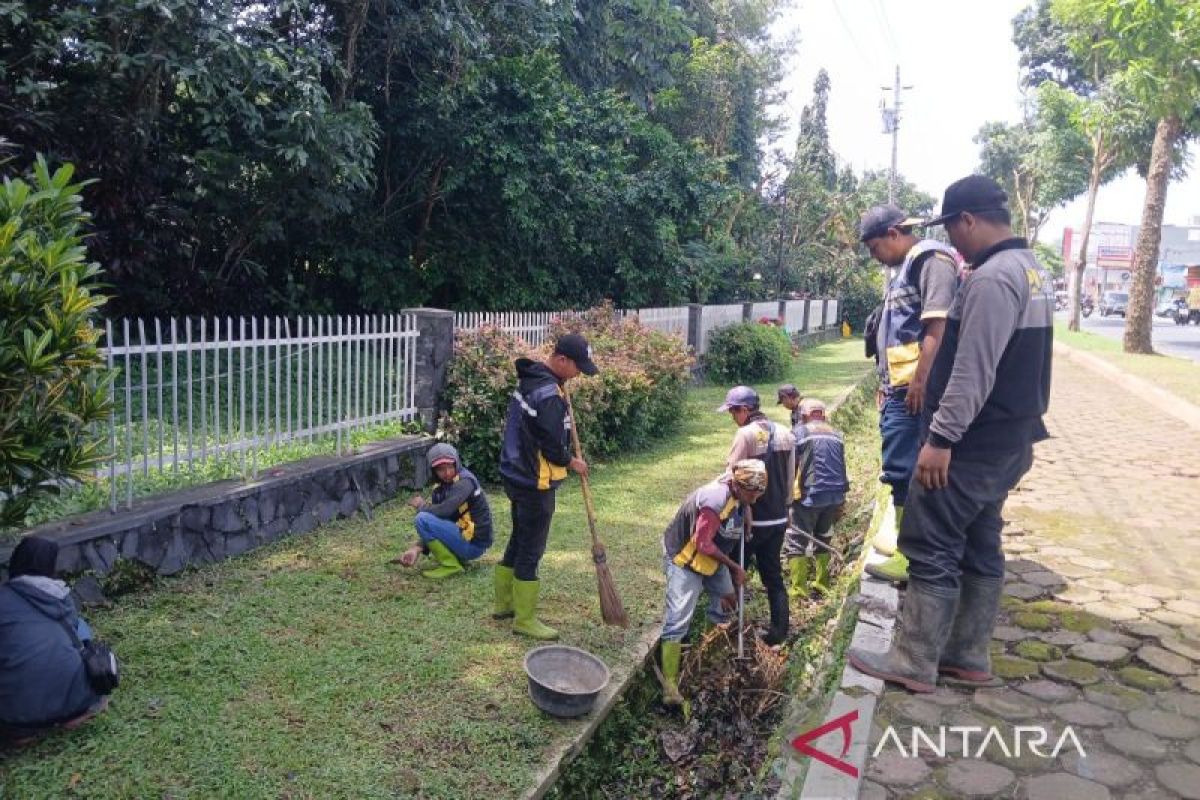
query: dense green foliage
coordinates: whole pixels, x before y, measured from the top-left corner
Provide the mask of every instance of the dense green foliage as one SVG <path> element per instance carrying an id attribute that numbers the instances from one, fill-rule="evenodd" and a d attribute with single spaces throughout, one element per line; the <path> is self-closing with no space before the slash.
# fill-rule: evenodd
<path id="1" fill-rule="evenodd" d="M 40 151 L 96 180 L 84 193 L 96 234 L 90 246 L 113 288 L 113 313 L 360 311 L 424 304 L 461 308 L 579 308 L 609 297 L 621 306 L 648 306 L 744 295 L 754 290 L 752 257 L 760 228 L 760 149 L 773 128 L 766 112 L 782 62 L 766 33 L 780 0 L 597 0 L 588 2 L 357 0 L 106 0 L 96 3 L 0 2 L 0 139 L 18 172 Z"/>
<path id="2" fill-rule="evenodd" d="M 753 322 L 719 328 L 711 334 L 704 362 L 708 377 L 715 381 L 727 383 L 746 383 L 779 378 L 788 367 L 792 354 L 791 343 L 783 329 L 772 325 Z"/>
<path id="3" fill-rule="evenodd" d="M 81 235 L 87 216 L 81 209 L 81 184 L 71 182 L 73 168 L 64 165 L 52 173 L 44 160 L 37 159 L 31 176 L 6 180 L 0 190 L 0 488 L 0 528 L 21 524 L 32 501 L 59 491 L 65 482 L 85 480 L 102 459 L 102 443 L 98 440 L 96 424 L 108 418 L 109 394 L 96 344 L 99 333 L 92 321 L 105 298 L 97 292 L 98 264 L 88 261 Z"/>
<path id="4" fill-rule="evenodd" d="M 552 322 L 548 342 L 567 332 L 582 332 L 588 339 L 601 372 L 597 377 L 577 379 L 568 384 L 578 419 L 578 431 L 586 456 L 602 458 L 641 448 L 675 430 L 680 423 L 692 361 L 682 340 L 642 326 L 634 319 L 621 320 L 607 304 L 580 314 L 566 314 Z M 532 351 L 523 341 L 491 326 L 458 335 L 445 398 L 449 410 L 442 418 L 442 435 L 459 449 L 465 464 L 484 480 L 496 480 L 505 410 L 516 382 L 513 360 L 523 355 L 538 359 L 549 355 L 548 346 Z"/>

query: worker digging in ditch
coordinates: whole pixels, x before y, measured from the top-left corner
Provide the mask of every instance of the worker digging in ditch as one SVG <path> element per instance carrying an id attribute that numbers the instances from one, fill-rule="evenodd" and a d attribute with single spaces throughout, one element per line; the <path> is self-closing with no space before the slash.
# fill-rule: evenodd
<path id="1" fill-rule="evenodd" d="M 413 496 L 408 503 L 418 511 L 414 523 L 419 540 L 392 562 L 411 568 L 423 553 L 431 554 L 440 566 L 421 572 L 426 578 L 441 579 L 463 572 L 464 563 L 478 559 L 492 545 L 493 535 L 490 507 L 479 480 L 461 464 L 457 450 L 449 444 L 439 443 L 430 448 L 427 458 L 437 483 L 432 493 L 432 501 L 426 501 L 420 493 Z"/>
<path id="2" fill-rule="evenodd" d="M 744 511 L 762 496 L 768 485 L 768 471 L 761 460 L 752 458 L 737 461 L 730 471 L 693 492 L 684 501 L 663 534 L 664 568 L 667 579 L 664 617 L 660 641 L 660 658 L 663 676 L 663 704 L 669 707 L 681 707 L 684 701 L 678 686 L 682 641 L 686 637 L 702 590 L 710 594 L 709 619 L 717 624 L 725 624 L 737 603 L 736 587 L 744 583 L 745 573 L 731 555 L 743 535 Z"/>
<path id="3" fill-rule="evenodd" d="M 795 470 L 795 438 L 789 428 L 769 420 L 761 410 L 758 394 L 749 386 L 734 386 L 717 412 L 728 412 L 738 427 L 726 463 L 726 471 L 732 470 L 735 463 L 747 458 L 756 458 L 763 462 L 770 476 L 769 484 L 764 494 L 754 505 L 752 516 L 752 536 L 747 542 L 747 556 L 752 558 L 767 595 L 770 613 L 769 629 L 762 640 L 769 645 L 780 645 L 786 640 L 789 630 L 789 600 L 782 573 L 781 554 L 783 541 L 789 522 L 789 509 Z"/>
<path id="4" fill-rule="evenodd" d="M 791 511 L 791 523 L 783 547 L 783 556 L 787 560 L 789 577 L 789 595 L 794 598 L 806 597 L 811 589 L 827 595 L 833 524 L 842 516 L 849 483 L 846 471 L 843 435 L 825 420 L 826 405 L 816 398 L 806 398 L 799 403 L 800 421 L 793 429 L 796 440 L 796 474 Z"/>

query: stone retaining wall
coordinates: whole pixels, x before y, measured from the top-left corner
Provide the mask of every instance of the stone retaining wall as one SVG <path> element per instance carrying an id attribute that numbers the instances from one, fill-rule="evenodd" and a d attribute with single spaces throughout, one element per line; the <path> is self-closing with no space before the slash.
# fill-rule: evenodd
<path id="1" fill-rule="evenodd" d="M 280 466 L 254 482 L 223 481 L 147 499 L 119 512 L 99 511 L 50 523 L 27 531 L 56 541 L 60 547 L 58 571 L 69 575 L 89 571 L 105 576 L 122 559 L 141 563 L 162 575 L 175 574 L 189 566 L 220 561 L 289 535 L 306 533 L 335 518 L 353 516 L 365 502 L 369 507 L 393 497 L 403 488 L 423 487 L 429 477 L 425 454 L 434 441 L 426 436 L 410 436 L 364 445 L 358 454 L 342 458 L 323 456 Z M 7 564 L 12 546 L 0 547 L 0 564 Z"/>

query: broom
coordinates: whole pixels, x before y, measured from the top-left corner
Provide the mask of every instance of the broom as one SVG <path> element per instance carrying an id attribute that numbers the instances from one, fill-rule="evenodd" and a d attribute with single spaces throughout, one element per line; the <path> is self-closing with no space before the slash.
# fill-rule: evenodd
<path id="1" fill-rule="evenodd" d="M 607 564 L 605 549 L 597 534 L 595 516 L 588 478 L 580 474 L 582 490 L 592 542 L 592 555 L 597 577 L 602 617 L 606 624 L 628 628 L 629 619 L 618 594 L 610 571 Z M 576 457 L 583 461 L 582 451 L 576 427 L 579 421 L 574 412 L 570 392 L 565 393 L 568 410 L 572 419 L 571 437 Z"/>

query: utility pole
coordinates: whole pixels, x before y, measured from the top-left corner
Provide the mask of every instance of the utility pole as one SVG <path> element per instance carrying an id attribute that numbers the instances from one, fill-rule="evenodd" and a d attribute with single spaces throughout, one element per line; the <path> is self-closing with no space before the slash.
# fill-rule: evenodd
<path id="1" fill-rule="evenodd" d="M 900 111 L 902 105 L 901 98 L 901 91 L 913 89 L 912 85 L 901 85 L 900 68 L 897 63 L 895 70 L 894 85 L 890 87 L 886 86 L 881 87 L 884 91 L 893 90 L 893 105 L 889 109 L 881 99 L 880 105 L 883 121 L 884 133 L 892 135 L 892 146 L 891 167 L 889 176 L 888 195 L 888 204 L 894 204 L 896 199 L 898 174 L 897 170 L 898 154 L 898 133 L 901 116 Z"/>

